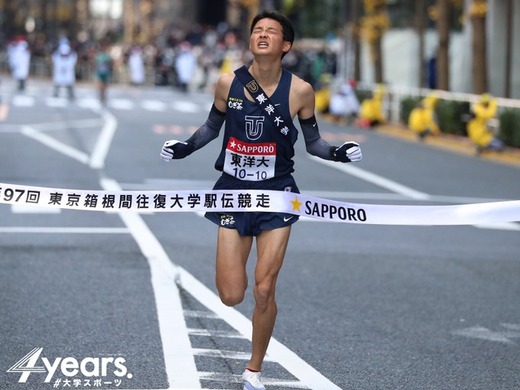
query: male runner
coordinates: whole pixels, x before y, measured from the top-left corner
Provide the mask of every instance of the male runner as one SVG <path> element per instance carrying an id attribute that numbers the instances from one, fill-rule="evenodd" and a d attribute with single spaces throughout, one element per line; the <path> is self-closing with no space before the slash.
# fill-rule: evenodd
<path id="1" fill-rule="evenodd" d="M 297 115 L 308 153 L 324 159 L 345 162 L 358 161 L 363 157 L 358 143 L 348 142 L 339 147 L 332 146 L 321 138 L 314 113 L 315 99 L 311 85 L 282 68 L 281 59 L 291 49 L 294 38 L 294 30 L 289 20 L 280 13 L 265 11 L 255 17 L 251 25 L 249 47 L 253 55 L 253 62 L 247 69 L 290 125 L 282 132 L 278 131 L 269 114 L 248 92 L 233 73 L 224 74 L 219 78 L 214 95 L 214 102 L 206 122 L 185 142 L 173 140 L 165 142 L 160 155 L 166 161 L 183 158 L 202 147 L 218 136 L 223 123 L 226 122 L 221 152 L 214 166 L 223 173 L 214 186 L 215 190 L 228 189 L 275 190 L 299 192 L 292 175 L 293 169 L 294 144 L 297 138 L 297 130 L 291 122 Z M 254 273 L 255 281 L 253 291 L 256 305 L 253 314 L 252 355 L 242 377 L 245 390 L 265 390 L 260 380 L 260 373 L 277 314 L 275 295 L 276 280 L 282 265 L 289 239 L 291 226 L 299 218 L 293 215 L 269 212 L 245 213 L 207 213 L 206 217 L 219 225 L 217 243 L 216 266 L 216 285 L 222 302 L 229 306 L 237 305 L 243 300 L 248 281 L 246 264 L 255 236 L 257 249 L 257 261 Z M 257 150 L 256 154 L 248 153 L 251 149 Z"/>

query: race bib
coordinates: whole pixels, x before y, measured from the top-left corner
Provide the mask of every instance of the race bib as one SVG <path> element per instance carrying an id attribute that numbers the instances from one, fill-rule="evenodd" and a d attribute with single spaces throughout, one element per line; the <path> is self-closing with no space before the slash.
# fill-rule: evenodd
<path id="1" fill-rule="evenodd" d="M 230 136 L 225 153 L 224 172 L 232 176 L 241 180 L 254 181 L 260 181 L 273 178 L 275 174 L 276 154 L 276 143 L 257 143 L 253 144 L 244 142 Z"/>

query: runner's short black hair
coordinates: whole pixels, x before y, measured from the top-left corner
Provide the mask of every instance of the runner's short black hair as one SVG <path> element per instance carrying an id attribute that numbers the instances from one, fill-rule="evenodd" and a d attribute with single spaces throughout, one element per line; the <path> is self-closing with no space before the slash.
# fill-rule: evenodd
<path id="1" fill-rule="evenodd" d="M 250 29 L 250 33 L 252 33 L 255 26 L 260 20 L 268 18 L 279 22 L 282 27 L 282 32 L 284 41 L 289 41 L 292 45 L 294 41 L 295 35 L 294 29 L 290 20 L 284 15 L 278 12 L 274 11 L 265 10 L 256 15 L 252 21 Z"/>

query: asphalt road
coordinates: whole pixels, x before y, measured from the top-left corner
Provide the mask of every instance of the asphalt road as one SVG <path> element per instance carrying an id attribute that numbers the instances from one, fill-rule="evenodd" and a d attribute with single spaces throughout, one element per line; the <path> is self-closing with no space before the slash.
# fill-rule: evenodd
<path id="1" fill-rule="evenodd" d="M 240 389 L 238 381 L 250 349 L 248 329 L 253 303 L 251 291 L 241 305 L 231 310 L 218 303 L 214 285 L 216 227 L 196 213 L 133 214 L 41 209 L 0 204 L 0 389 L 89 388 L 168 388 Z M 510 390 L 520 388 L 520 288 L 519 223 L 469 226 L 412 226 L 327 223 L 301 220 L 295 225 L 277 289 L 279 315 L 264 372 L 268 389 L 433 389 Z M 212 168 L 222 141 L 216 140 L 187 159 L 164 164 L 158 155 L 164 140 L 187 138 L 206 118 L 212 97 L 202 93 L 181 94 L 168 88 L 111 87 L 107 109 L 99 109 L 92 87 L 79 86 L 76 102 L 50 98 L 51 85 L 35 80 L 24 94 L 17 94 L 9 81 L 2 84 L 3 117 L 0 122 L 0 182 L 43 187 L 100 190 L 196 190 L 210 188 L 219 174 Z M 298 140 L 295 177 L 302 193 L 346 202 L 393 205 L 444 205 L 520 199 L 520 169 L 391 137 L 384 134 L 320 122 L 322 135 L 333 144 L 352 139 L 362 144 L 364 159 L 351 170 L 341 170 L 313 159 L 305 153 L 303 139 Z M 252 273 L 255 259 L 253 251 L 248 267 Z"/>

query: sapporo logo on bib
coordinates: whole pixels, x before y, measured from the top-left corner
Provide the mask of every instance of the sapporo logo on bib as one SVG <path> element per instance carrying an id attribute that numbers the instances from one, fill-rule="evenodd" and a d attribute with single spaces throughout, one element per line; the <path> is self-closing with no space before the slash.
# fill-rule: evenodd
<path id="1" fill-rule="evenodd" d="M 253 181 L 259 181 L 273 178 L 275 173 L 276 155 L 276 143 L 247 143 L 239 140 L 233 137 L 230 137 L 225 151 L 224 172 L 237 178 L 242 180 Z"/>

